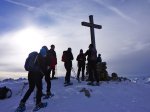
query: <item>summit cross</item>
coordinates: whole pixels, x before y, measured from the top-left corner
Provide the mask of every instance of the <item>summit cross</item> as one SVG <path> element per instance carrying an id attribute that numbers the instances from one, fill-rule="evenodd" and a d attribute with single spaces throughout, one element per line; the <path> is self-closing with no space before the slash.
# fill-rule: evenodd
<path id="1" fill-rule="evenodd" d="M 87 22 L 81 22 L 82 26 L 85 26 L 90 27 L 91 39 L 91 44 L 93 44 L 96 49 L 95 37 L 94 28 L 98 29 L 102 29 L 102 26 L 100 25 L 94 24 L 93 15 L 90 15 L 89 18 L 89 23 Z"/>

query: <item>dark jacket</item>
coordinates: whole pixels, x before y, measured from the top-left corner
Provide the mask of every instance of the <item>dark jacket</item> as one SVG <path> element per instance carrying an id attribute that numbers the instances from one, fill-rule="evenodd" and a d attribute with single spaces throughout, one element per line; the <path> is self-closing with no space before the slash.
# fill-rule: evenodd
<path id="1" fill-rule="evenodd" d="M 80 66 L 85 65 L 85 61 L 86 61 L 85 55 L 80 53 L 77 57 L 76 60 L 78 61 L 78 65 L 82 65 Z"/>
<path id="2" fill-rule="evenodd" d="M 87 57 L 88 62 L 95 61 L 96 63 L 97 59 L 97 52 L 95 48 L 90 48 L 92 49 L 88 49 L 85 53 L 84 55 L 89 57 Z"/>
<path id="3" fill-rule="evenodd" d="M 101 64 L 102 60 L 101 57 L 97 57 L 97 62 L 100 62 Z"/>
<path id="4" fill-rule="evenodd" d="M 74 58 L 72 52 L 68 51 L 64 52 L 66 53 L 65 56 L 66 54 L 65 58 L 66 57 L 64 64 L 66 68 L 71 68 L 72 66 L 72 61 Z"/>
<path id="5" fill-rule="evenodd" d="M 52 68 L 54 68 L 57 63 L 57 59 L 56 52 L 52 49 L 51 48 L 48 52 L 47 57 L 47 65 L 51 67 Z"/>
<path id="6" fill-rule="evenodd" d="M 72 62 L 72 61 L 74 58 L 72 52 L 68 51 L 66 51 L 66 62 Z"/>

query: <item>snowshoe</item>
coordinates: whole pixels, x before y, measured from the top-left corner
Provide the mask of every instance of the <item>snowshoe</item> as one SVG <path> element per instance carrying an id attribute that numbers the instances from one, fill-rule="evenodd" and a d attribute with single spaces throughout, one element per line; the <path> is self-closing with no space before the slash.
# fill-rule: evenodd
<path id="1" fill-rule="evenodd" d="M 86 84 L 89 85 L 94 86 L 94 83 L 93 82 L 90 82 Z"/>
<path id="2" fill-rule="evenodd" d="M 49 94 L 51 95 L 46 95 L 42 98 L 44 99 L 48 99 L 54 96 L 54 94 Z"/>
<path id="3" fill-rule="evenodd" d="M 52 77 L 51 80 L 57 80 L 59 78 L 55 77 Z"/>
<path id="4" fill-rule="evenodd" d="M 99 86 L 100 84 L 98 81 L 95 86 Z"/>
<path id="5" fill-rule="evenodd" d="M 77 83 L 81 83 L 80 78 L 76 78 L 76 80 L 79 82 Z"/>
<path id="6" fill-rule="evenodd" d="M 26 110 L 26 106 L 24 105 L 19 105 L 15 111 L 16 112 L 24 112 Z"/>
<path id="7" fill-rule="evenodd" d="M 33 112 L 35 112 L 41 109 L 42 108 L 48 107 L 47 106 L 48 103 L 46 101 L 45 103 L 41 103 L 35 106 L 35 109 L 34 107 Z"/>
<path id="8" fill-rule="evenodd" d="M 66 84 L 65 82 L 64 87 L 69 86 L 74 84 L 71 82 L 67 83 Z"/>
<path id="9" fill-rule="evenodd" d="M 83 77 L 80 79 L 83 81 L 86 79 Z"/>

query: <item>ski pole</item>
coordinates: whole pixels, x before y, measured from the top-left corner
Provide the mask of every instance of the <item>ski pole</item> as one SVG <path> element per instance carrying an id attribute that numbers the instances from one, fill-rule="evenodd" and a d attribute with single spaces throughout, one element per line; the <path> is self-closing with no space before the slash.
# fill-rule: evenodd
<path id="1" fill-rule="evenodd" d="M 76 76 L 77 76 L 75 71 L 73 67 L 72 66 L 72 71 L 74 74 L 74 78 L 76 78 Z"/>
<path id="2" fill-rule="evenodd" d="M 22 96 L 23 92 L 25 88 L 28 83 L 25 83 L 25 81 L 21 90 L 20 96 Z"/>

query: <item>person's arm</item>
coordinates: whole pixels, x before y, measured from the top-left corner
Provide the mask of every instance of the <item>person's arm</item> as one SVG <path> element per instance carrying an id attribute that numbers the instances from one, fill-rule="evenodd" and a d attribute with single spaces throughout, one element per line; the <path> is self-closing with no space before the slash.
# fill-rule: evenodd
<path id="1" fill-rule="evenodd" d="M 79 61 L 79 54 L 76 59 L 76 61 Z"/>
<path id="2" fill-rule="evenodd" d="M 57 56 L 55 51 L 54 50 L 55 54 L 56 63 L 57 65 Z"/>
<path id="3" fill-rule="evenodd" d="M 75 59 L 74 58 L 72 52 L 71 55 L 71 60 Z"/>
<path id="4" fill-rule="evenodd" d="M 89 50 L 88 50 L 84 53 L 85 57 L 89 54 Z"/>

